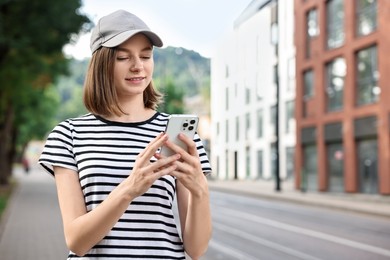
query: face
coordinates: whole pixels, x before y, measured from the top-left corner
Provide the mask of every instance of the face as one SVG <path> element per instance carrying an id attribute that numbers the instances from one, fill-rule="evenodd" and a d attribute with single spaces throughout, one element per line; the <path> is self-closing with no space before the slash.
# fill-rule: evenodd
<path id="1" fill-rule="evenodd" d="M 154 67 L 153 54 L 153 48 L 148 38 L 142 34 L 137 34 L 132 37 L 117 47 L 114 68 L 114 82 L 117 92 L 119 98 L 133 97 L 137 96 L 141 98 L 143 97 L 143 93 L 146 88 L 151 82 Z"/>

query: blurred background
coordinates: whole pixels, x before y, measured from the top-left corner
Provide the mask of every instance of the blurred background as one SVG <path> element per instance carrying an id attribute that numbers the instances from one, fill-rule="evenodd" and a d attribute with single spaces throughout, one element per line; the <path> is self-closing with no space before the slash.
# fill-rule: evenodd
<path id="1" fill-rule="evenodd" d="M 118 9 L 125 9 L 140 16 L 164 40 L 164 47 L 154 51 L 155 66 L 154 83 L 165 95 L 165 102 L 158 110 L 170 113 L 195 113 L 201 117 L 199 130 L 213 167 L 210 185 L 214 207 L 233 204 L 248 205 L 238 211 L 244 212 L 259 207 L 254 216 L 262 215 L 264 207 L 275 211 L 267 217 L 281 216 L 276 212 L 304 214 L 308 219 L 300 224 L 300 235 L 325 212 L 307 213 L 305 209 L 284 205 L 276 206 L 268 201 L 260 202 L 248 197 L 231 198 L 221 192 L 234 190 L 241 194 L 253 190 L 252 194 L 295 198 L 300 203 L 320 204 L 328 199 L 340 209 L 354 204 L 374 208 L 375 218 L 367 220 L 360 216 L 332 215 L 325 222 L 336 219 L 343 222 L 327 223 L 335 230 L 355 219 L 356 229 L 369 225 L 374 228 L 360 234 L 363 240 L 353 241 L 356 237 L 349 232 L 331 235 L 342 238 L 337 246 L 316 244 L 313 252 L 306 254 L 304 248 L 290 246 L 296 238 L 290 237 L 289 242 L 277 240 L 272 245 L 260 239 L 270 235 L 241 233 L 247 226 L 224 234 L 215 232 L 207 259 L 390 259 L 388 247 L 390 240 L 389 217 L 386 213 L 390 203 L 390 105 L 388 101 L 390 80 L 390 0 L 247 0 L 237 1 L 177 0 L 157 1 L 49 0 L 30 1 L 0 0 L 0 210 L 4 210 L 9 197 L 17 184 L 39 172 L 36 163 L 47 135 L 60 121 L 87 113 L 81 100 L 84 78 L 90 57 L 89 40 L 91 29 L 100 17 Z M 237 237 L 282 253 L 261 255 L 255 246 L 236 245 Z M 217 230 L 232 226 L 231 220 L 214 223 Z M 253 216 L 243 214 L 237 226 L 253 221 Z M 218 214 L 235 218 L 238 213 L 225 209 Z M 284 226 L 256 218 L 257 225 Z M 367 256 L 356 249 L 360 246 L 366 247 Z M 336 249 L 325 257 L 321 250 Z M 318 233 L 313 237 L 324 240 L 326 236 Z M 352 251 L 344 251 L 340 245 L 347 245 Z M 287 220 L 298 219 L 303 216 L 290 216 Z M 322 232 L 322 228 L 315 227 L 316 232 Z"/>

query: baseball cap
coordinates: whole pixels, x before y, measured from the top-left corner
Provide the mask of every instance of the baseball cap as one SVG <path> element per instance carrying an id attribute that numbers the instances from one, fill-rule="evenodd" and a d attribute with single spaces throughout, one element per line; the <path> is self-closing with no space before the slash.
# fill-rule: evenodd
<path id="1" fill-rule="evenodd" d="M 151 42 L 154 46 L 161 47 L 163 46 L 163 43 L 159 36 L 150 30 L 149 28 L 140 18 L 133 14 L 123 10 L 119 10 L 101 18 L 92 32 L 90 44 L 91 51 L 93 53 L 102 46 L 107 47 L 115 47 L 119 45 L 131 37 L 138 33 L 143 33 Z"/>

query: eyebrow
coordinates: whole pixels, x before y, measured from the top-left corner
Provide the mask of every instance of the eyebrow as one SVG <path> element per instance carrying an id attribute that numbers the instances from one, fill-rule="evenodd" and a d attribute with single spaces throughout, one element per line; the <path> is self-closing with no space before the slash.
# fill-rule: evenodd
<path id="1" fill-rule="evenodd" d="M 128 49 L 123 47 L 117 47 L 118 52 L 119 51 L 123 51 L 131 53 L 131 50 Z M 141 50 L 141 52 L 146 51 L 152 51 L 153 49 L 153 47 L 152 46 L 148 46 L 144 48 Z"/>

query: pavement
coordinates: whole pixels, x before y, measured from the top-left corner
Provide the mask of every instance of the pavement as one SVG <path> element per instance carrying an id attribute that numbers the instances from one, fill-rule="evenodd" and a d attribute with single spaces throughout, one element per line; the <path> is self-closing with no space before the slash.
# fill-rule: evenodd
<path id="1" fill-rule="evenodd" d="M 50 175 L 43 172 L 36 166 L 26 175 L 20 166 L 14 169 L 13 176 L 18 181 L 15 189 L 0 220 L 0 260 L 55 260 L 66 259 L 68 252 L 65 242 L 62 227 L 61 216 L 58 203 L 54 179 Z"/>
<path id="2" fill-rule="evenodd" d="M 60 213 L 57 198 L 54 179 L 50 175 L 43 172 L 39 167 L 35 167 L 27 174 L 19 167 L 15 167 L 13 175 L 18 184 L 12 195 L 5 211 L 0 220 L 0 260 L 51 260 L 66 259 L 68 252 L 65 244 Z M 361 213 L 390 218 L 390 196 L 355 194 L 338 194 L 314 192 L 303 192 L 295 190 L 292 182 L 282 182 L 280 192 L 275 192 L 275 184 L 271 181 L 258 180 L 250 181 L 231 181 L 209 180 L 210 191 L 220 191 L 258 197 L 273 200 L 285 201 L 319 207 L 324 207 Z"/>

